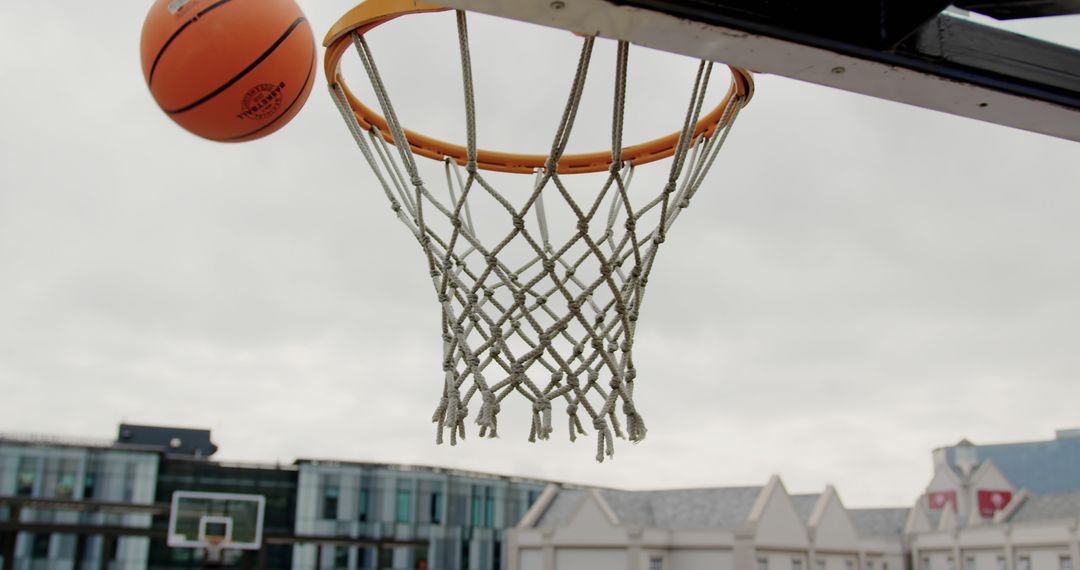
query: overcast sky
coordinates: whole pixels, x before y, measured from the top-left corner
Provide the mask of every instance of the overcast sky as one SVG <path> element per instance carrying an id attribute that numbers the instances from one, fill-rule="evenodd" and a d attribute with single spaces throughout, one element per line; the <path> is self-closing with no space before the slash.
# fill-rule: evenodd
<path id="1" fill-rule="evenodd" d="M 0 431 L 107 438 L 121 421 L 213 428 L 221 459 L 289 463 L 297 457 L 420 463 L 630 488 L 763 484 L 776 472 L 793 492 L 814 492 L 833 482 L 849 506 L 910 504 L 931 477 L 931 449 L 967 437 L 978 443 L 1051 438 L 1056 428 L 1080 427 L 1080 223 L 1080 144 L 767 76 L 735 129 L 714 176 L 675 227 L 653 275 L 635 347 L 639 376 L 637 397 L 651 432 L 640 446 L 618 441 L 615 461 L 595 464 L 593 437 L 570 445 L 558 415 L 553 440 L 530 446 L 525 405 L 509 412 L 497 441 L 471 439 L 456 448 L 434 446 L 430 419 L 441 385 L 438 309 L 419 250 L 373 183 L 320 81 L 298 119 L 266 140 L 236 145 L 209 143 L 183 132 L 158 110 L 142 80 L 137 45 L 148 2 L 51 2 L 17 0 L 0 3 L 0 361 Z M 482 96 L 480 108 L 522 117 L 518 103 L 564 97 L 566 80 L 551 80 L 520 93 L 502 93 L 552 70 L 570 74 L 570 58 L 545 57 L 519 81 L 476 69 L 497 92 Z M 460 101 L 425 86 L 415 120 L 438 132 Z M 549 137 L 554 122 L 488 120 L 491 147 L 533 131 Z M 347 0 L 302 1 L 319 36 L 352 4 Z M 673 72 L 643 56 L 645 77 Z M 1055 30 L 1060 37 L 1080 37 L 1076 18 Z M 499 68 L 500 49 L 483 54 Z"/>

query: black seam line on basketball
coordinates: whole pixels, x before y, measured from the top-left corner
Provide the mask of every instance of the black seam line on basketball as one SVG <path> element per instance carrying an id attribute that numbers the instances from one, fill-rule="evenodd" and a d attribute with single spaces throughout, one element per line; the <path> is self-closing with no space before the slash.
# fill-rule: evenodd
<path id="1" fill-rule="evenodd" d="M 250 132 L 235 136 L 218 139 L 214 139 L 224 142 L 233 141 L 257 134 L 273 125 L 289 113 L 292 108 L 299 100 L 304 93 L 314 73 L 315 65 L 315 55 L 313 46 L 313 51 L 311 61 L 305 80 L 298 93 L 285 109 L 272 120 L 266 124 Z"/>
<path id="2" fill-rule="evenodd" d="M 152 84 L 153 78 L 157 67 L 161 58 L 166 50 L 182 32 L 204 15 L 217 8 L 232 1 L 233 0 L 221 0 L 199 12 L 174 32 L 161 48 L 155 57 L 152 67 L 148 76 L 147 82 L 148 86 Z"/>
<path id="3" fill-rule="evenodd" d="M 300 24 L 306 21 L 306 17 L 299 17 L 291 26 L 259 57 L 236 76 L 212 92 L 193 103 L 179 109 L 165 110 L 166 114 L 178 114 L 191 110 L 212 99 L 229 88 L 253 70 L 274 52 L 291 34 Z"/>

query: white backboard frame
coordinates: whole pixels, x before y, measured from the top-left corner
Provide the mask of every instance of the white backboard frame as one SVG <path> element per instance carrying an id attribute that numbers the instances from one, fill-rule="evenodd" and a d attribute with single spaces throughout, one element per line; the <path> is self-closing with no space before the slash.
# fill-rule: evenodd
<path id="1" fill-rule="evenodd" d="M 226 527 L 226 536 L 220 547 L 225 549 L 244 550 L 260 550 L 262 545 L 266 498 L 261 495 L 205 492 L 193 491 L 177 491 L 172 494 L 167 544 L 172 548 L 205 548 L 210 547 L 206 540 L 206 527 L 208 523 L 224 523 Z M 204 515 L 200 519 L 197 538 L 177 534 L 177 516 L 182 499 L 252 502 L 257 504 L 257 520 L 254 540 L 249 542 L 233 542 L 232 537 L 234 523 L 231 517 L 213 514 Z"/>

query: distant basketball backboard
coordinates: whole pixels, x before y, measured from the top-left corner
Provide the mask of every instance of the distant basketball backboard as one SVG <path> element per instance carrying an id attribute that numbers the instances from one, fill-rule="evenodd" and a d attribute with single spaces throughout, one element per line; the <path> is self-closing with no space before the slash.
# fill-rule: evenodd
<path id="1" fill-rule="evenodd" d="M 256 550 L 261 547 L 265 501 L 265 497 L 260 495 L 231 494 L 189 491 L 178 491 L 173 494 L 169 523 L 168 542 L 169 547 L 184 548 L 247 550 Z"/>
<path id="2" fill-rule="evenodd" d="M 1080 37 L 1080 0 L 909 0 L 808 2 L 791 0 L 442 0 L 440 4 L 569 30 L 625 40 L 645 46 L 827 86 L 1080 142 L 1080 45 L 1051 41 L 990 25 L 991 19 L 1032 18 L 1074 30 L 1060 33 L 1055 37 Z"/>

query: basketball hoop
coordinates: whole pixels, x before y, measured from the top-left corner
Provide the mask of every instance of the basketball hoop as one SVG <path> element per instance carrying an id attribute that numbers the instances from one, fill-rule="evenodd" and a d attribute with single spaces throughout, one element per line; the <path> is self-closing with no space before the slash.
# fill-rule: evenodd
<path id="1" fill-rule="evenodd" d="M 740 111 L 753 94 L 753 79 L 749 71 L 732 67 L 730 89 L 712 111 L 702 110 L 714 63 L 700 61 L 683 121 L 676 133 L 645 143 L 627 146 L 622 142 L 629 43 L 618 41 L 610 150 L 581 154 L 566 154 L 596 38 L 584 35 L 573 84 L 549 153 L 543 156 L 480 150 L 476 143 L 475 108 L 466 13 L 456 12 L 465 99 L 466 145 L 455 145 L 405 129 L 400 123 L 364 34 L 399 16 L 448 10 L 441 6 L 408 0 L 368 0 L 344 16 L 327 34 L 325 65 L 330 91 L 350 131 L 398 217 L 422 246 L 442 313 L 443 391 L 433 418 L 440 444 L 448 428 L 451 446 L 464 436 L 469 403 L 477 396 L 481 404 L 476 419 L 481 437 L 496 437 L 501 401 L 515 391 L 531 402 L 533 420 L 528 440 L 548 439 L 552 431 L 552 402 L 565 400 L 570 441 L 586 433 L 579 415 L 584 410 L 597 433 L 597 462 L 614 455 L 613 436 L 640 442 L 647 430 L 632 398 L 637 374 L 631 354 L 641 301 L 657 252 L 673 223 L 701 186 Z M 376 97 L 381 114 L 363 104 L 346 84 L 339 65 L 350 46 L 356 49 Z M 474 221 L 472 203 L 489 199 L 507 215 L 496 240 L 483 240 Z M 630 190 L 636 168 L 650 164 L 666 167 L 665 183 L 650 197 Z M 415 156 L 442 161 L 446 196 L 438 196 L 425 184 Z M 605 178 L 592 195 L 567 191 L 563 176 L 597 172 Z M 500 193 L 484 171 L 532 175 L 515 190 Z M 556 206 L 573 221 L 569 236 L 553 236 L 548 223 Z M 625 433 L 616 411 L 621 399 Z M 527 252 L 515 259 L 512 245 Z"/>

